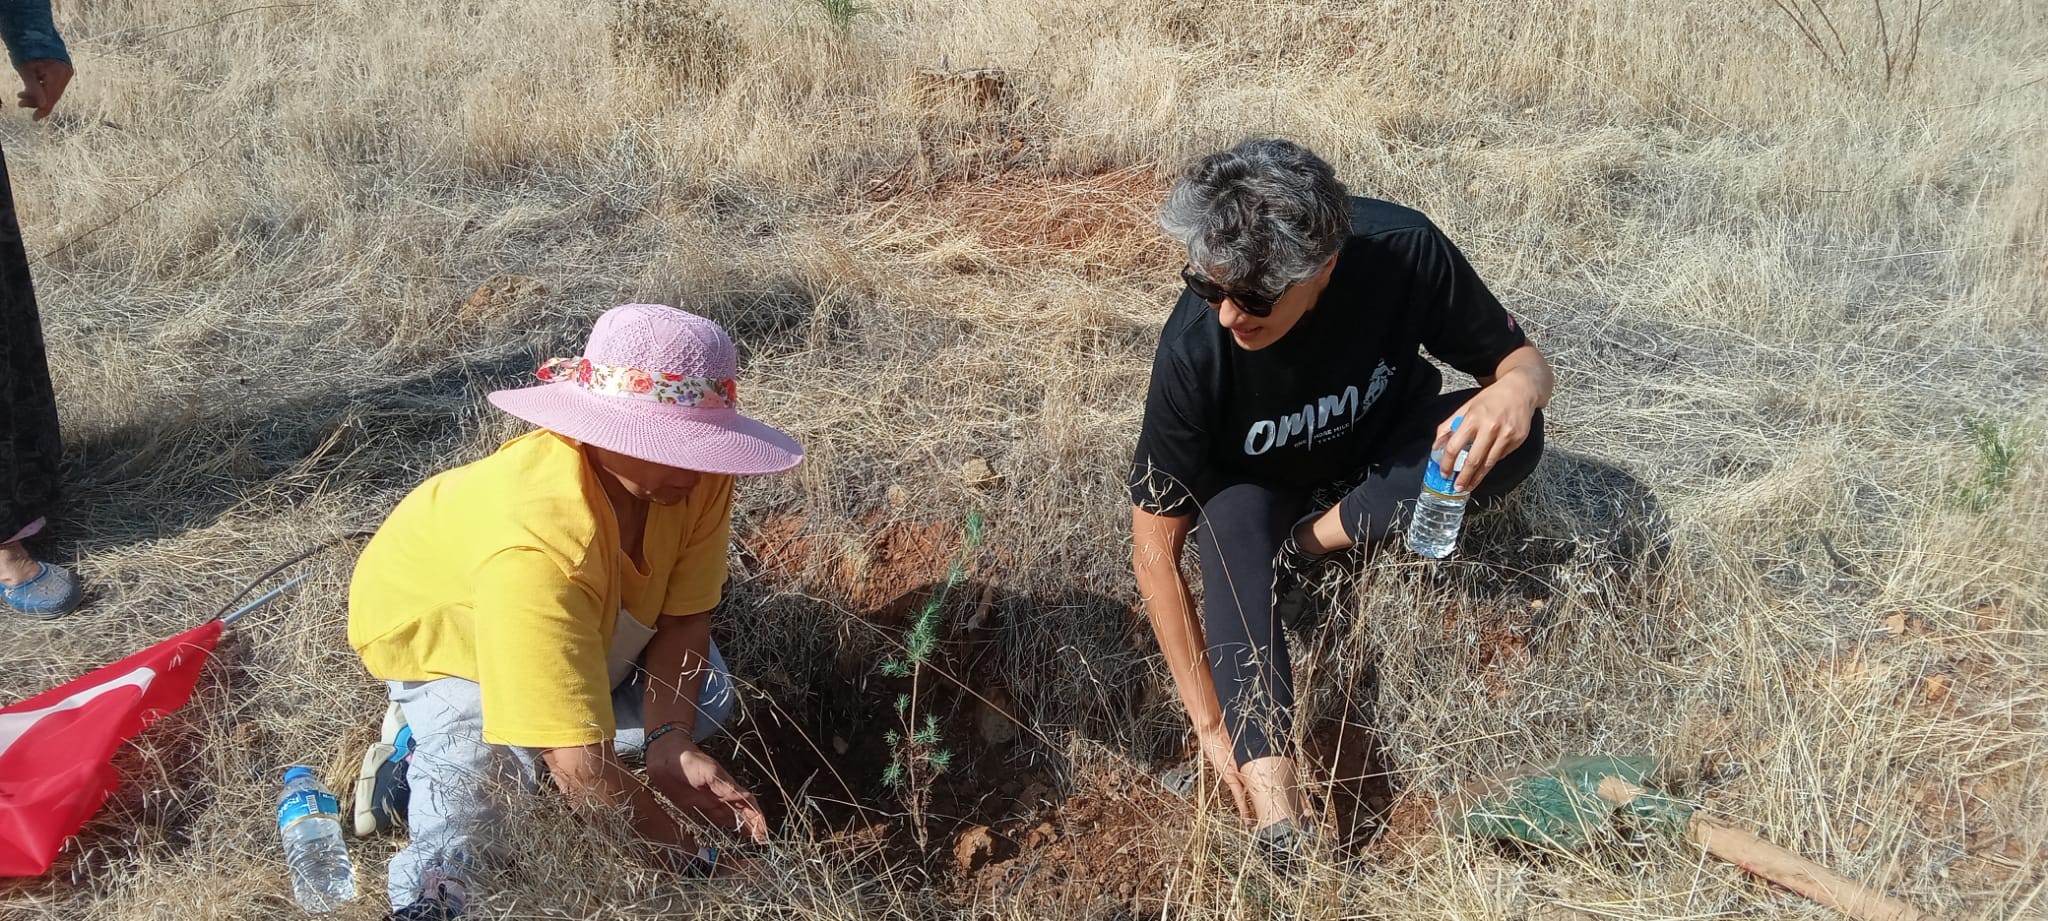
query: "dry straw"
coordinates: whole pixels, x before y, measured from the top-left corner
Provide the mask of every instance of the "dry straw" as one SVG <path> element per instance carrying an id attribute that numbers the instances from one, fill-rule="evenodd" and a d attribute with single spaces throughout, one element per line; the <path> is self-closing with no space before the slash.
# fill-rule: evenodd
<path id="1" fill-rule="evenodd" d="M 1159 0 L 862 4 L 843 17 L 797 0 L 231 3 L 60 3 L 80 75 L 51 122 L 0 124 L 35 268 L 66 425 L 72 496 L 50 551 L 77 562 L 95 595 L 68 621 L 1 626 L 0 699 L 17 699 L 178 628 L 292 549 L 376 523 L 407 487 L 519 431 L 481 402 L 619 302 L 671 302 L 718 318 L 744 343 L 750 410 L 803 436 L 811 463 L 742 495 L 742 542 L 776 514 L 855 551 L 887 523 L 989 518 L 983 634 L 958 652 L 1031 728 L 1008 763 L 1067 791 L 1138 789 L 1183 726 L 1132 604 L 1123 475 L 1177 258 L 1147 223 L 1172 163 L 1255 132 L 1292 135 L 1327 155 L 1354 189 L 1419 207 L 1440 221 L 1553 358 L 1561 375 L 1548 459 L 1508 512 L 1474 521 L 1477 559 L 1432 568 L 1392 553 L 1362 569 L 1326 630 L 1301 646 L 1308 715 L 1376 727 L 1403 835 L 1281 888 L 1244 860 L 1245 833 L 1208 802 L 1161 807 L 1106 868 L 1159 889 L 1056 910 L 1084 916 L 1225 916 L 1572 919 L 1824 916 L 1662 839 L 1621 840 L 1588 856 L 1519 855 L 1440 834 L 1423 806 L 1466 781 L 1581 752 L 1655 753 L 1666 789 L 1949 919 L 2040 918 L 2048 800 L 2048 564 L 2048 187 L 2040 179 L 2048 24 L 2038 5 L 2002 2 L 1705 4 L 1660 0 L 1308 3 Z M 6 918 L 270 918 L 286 892 L 267 814 L 279 765 L 351 762 L 383 706 L 341 638 L 348 560 L 322 558 L 306 584 L 238 638 L 198 703 L 129 753 L 129 783 L 59 876 L 0 889 Z M 762 886 L 687 889 L 641 865 L 615 829 L 565 821 L 553 799 L 524 803 L 512 822 L 523 855 L 480 909 L 483 917 L 1043 916 L 1017 889 L 973 887 L 833 834 L 831 803 L 875 780 L 743 766 L 790 807 Z M 824 591 L 845 552 L 820 550 L 766 576 L 746 555 L 717 631 L 748 692 L 747 727 L 807 726 L 822 752 L 885 728 L 841 708 L 893 636 Z M 371 892 L 392 844 L 356 849 Z M 1001 475 L 969 488 L 957 472 L 978 457 Z"/>

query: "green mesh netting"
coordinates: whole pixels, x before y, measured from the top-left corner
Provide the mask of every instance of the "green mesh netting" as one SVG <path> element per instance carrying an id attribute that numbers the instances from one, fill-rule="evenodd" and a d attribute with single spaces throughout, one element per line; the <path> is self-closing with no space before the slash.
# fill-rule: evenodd
<path id="1" fill-rule="evenodd" d="M 1581 850 L 1606 831 L 1617 808 L 1596 795 L 1602 779 L 1615 776 L 1646 790 L 1622 810 L 1645 825 L 1669 833 L 1682 832 L 1691 818 L 1692 806 L 1646 788 L 1646 779 L 1655 766 L 1649 757 L 1588 756 L 1564 758 L 1537 774 L 1514 781 L 1498 793 L 1478 802 L 1459 817 L 1459 826 L 1469 835 L 1504 839 L 1568 850 Z"/>

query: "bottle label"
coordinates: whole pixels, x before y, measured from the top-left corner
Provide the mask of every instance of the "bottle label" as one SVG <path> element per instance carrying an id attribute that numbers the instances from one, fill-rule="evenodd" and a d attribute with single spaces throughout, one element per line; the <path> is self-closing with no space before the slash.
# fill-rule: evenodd
<path id="1" fill-rule="evenodd" d="M 1457 490 L 1455 483 L 1456 474 L 1446 477 L 1441 471 L 1437 456 L 1433 454 L 1425 466 L 1423 482 L 1423 487 L 1425 491 L 1439 498 L 1461 500 L 1469 497 L 1469 490 L 1463 491 Z M 1455 467 L 1461 469 L 1465 456 L 1465 452 L 1461 452 Z"/>
<path id="2" fill-rule="evenodd" d="M 286 794 L 280 801 L 277 810 L 278 825 L 281 830 L 302 820 L 318 816 L 339 819 L 340 812 L 337 798 L 331 793 L 315 790 L 302 790 Z"/>

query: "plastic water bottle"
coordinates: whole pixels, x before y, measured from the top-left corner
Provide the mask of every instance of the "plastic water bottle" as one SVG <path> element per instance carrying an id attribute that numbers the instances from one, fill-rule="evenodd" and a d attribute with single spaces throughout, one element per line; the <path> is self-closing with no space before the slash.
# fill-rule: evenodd
<path id="1" fill-rule="evenodd" d="M 1442 448 L 1432 450 L 1424 471 L 1422 487 L 1415 505 L 1407 535 L 1408 546 L 1419 555 L 1433 559 L 1441 559 L 1450 555 L 1456 545 L 1470 491 L 1458 491 L 1454 480 L 1466 461 L 1470 449 L 1461 450 L 1455 460 L 1452 475 L 1447 478 L 1441 473 Z M 1452 431 L 1456 431 L 1463 418 L 1452 419 Z"/>
<path id="2" fill-rule="evenodd" d="M 341 829 L 336 795 L 322 786 L 310 767 L 295 766 L 284 772 L 284 789 L 277 806 L 277 821 L 296 900 L 307 912 L 320 913 L 329 912 L 355 897 L 353 870 Z"/>

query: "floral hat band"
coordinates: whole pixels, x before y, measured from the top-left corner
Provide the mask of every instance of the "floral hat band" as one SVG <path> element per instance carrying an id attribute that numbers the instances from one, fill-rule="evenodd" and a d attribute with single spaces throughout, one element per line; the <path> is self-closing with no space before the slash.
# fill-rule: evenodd
<path id="1" fill-rule="evenodd" d="M 666 372 L 652 372 L 632 367 L 593 364 L 587 357 L 549 359 L 536 373 L 541 380 L 553 383 L 571 383 L 588 392 L 602 396 L 708 409 L 737 409 L 736 380 L 684 376 Z"/>

